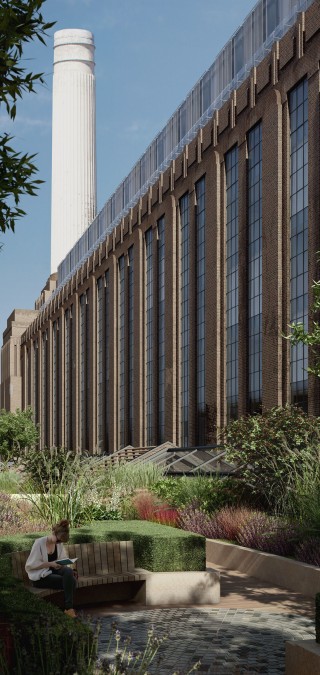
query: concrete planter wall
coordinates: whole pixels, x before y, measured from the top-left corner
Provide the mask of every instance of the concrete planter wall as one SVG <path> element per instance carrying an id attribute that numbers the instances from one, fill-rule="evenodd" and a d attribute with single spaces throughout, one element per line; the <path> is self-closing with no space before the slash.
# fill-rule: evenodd
<path id="1" fill-rule="evenodd" d="M 220 565 L 227 569 L 236 570 L 257 578 L 276 586 L 280 586 L 300 593 L 304 595 L 314 597 L 317 592 L 320 592 L 320 568 L 276 555 L 265 553 L 217 540 L 207 539 L 206 547 L 207 557 L 207 562 Z"/>

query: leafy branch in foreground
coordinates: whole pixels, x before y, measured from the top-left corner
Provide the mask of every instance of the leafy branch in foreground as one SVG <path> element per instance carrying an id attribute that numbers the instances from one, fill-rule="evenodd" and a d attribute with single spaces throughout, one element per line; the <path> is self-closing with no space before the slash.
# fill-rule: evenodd
<path id="1" fill-rule="evenodd" d="M 13 121 L 16 116 L 17 102 L 25 92 L 34 93 L 36 83 L 43 83 L 43 73 L 32 73 L 21 65 L 24 45 L 37 39 L 44 45 L 48 30 L 55 24 L 45 22 L 40 10 L 45 0 L 0 0 L 0 109 L 3 104 L 8 115 Z M 34 196 L 39 186 L 43 181 L 33 179 L 38 170 L 33 163 L 35 155 L 16 152 L 11 146 L 12 137 L 5 133 L 0 136 L 0 229 L 3 233 L 8 229 L 14 231 L 16 220 L 26 214 L 19 206 L 21 196 L 26 194 Z"/>
<path id="2" fill-rule="evenodd" d="M 294 346 L 301 343 L 311 348 L 312 362 L 307 369 L 310 373 L 320 378 L 320 353 L 319 349 L 320 345 L 320 325 L 319 321 L 320 301 L 320 281 L 314 281 L 312 285 L 313 297 L 313 303 L 311 307 L 311 314 L 314 318 L 308 331 L 302 322 L 293 323 L 288 326 L 292 331 L 290 335 L 284 337 Z"/>

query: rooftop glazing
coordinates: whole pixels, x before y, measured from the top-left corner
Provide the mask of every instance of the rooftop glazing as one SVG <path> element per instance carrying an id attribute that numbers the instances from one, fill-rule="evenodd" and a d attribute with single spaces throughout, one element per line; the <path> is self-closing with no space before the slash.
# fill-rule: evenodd
<path id="1" fill-rule="evenodd" d="M 215 111 L 220 108 L 229 97 L 231 92 L 239 87 L 249 74 L 252 67 L 258 65 L 270 51 L 274 42 L 282 37 L 295 22 L 297 13 L 309 7 L 314 0 L 259 0 L 249 15 L 220 52 L 211 66 L 198 81 L 182 103 L 172 115 L 164 128 L 151 143 L 131 171 L 108 200 L 100 212 L 73 247 L 58 268 L 58 288 L 66 282 L 99 245 L 129 211 L 158 179 L 160 175 L 181 152 L 186 145 L 196 136 L 199 129 L 205 126 Z"/>

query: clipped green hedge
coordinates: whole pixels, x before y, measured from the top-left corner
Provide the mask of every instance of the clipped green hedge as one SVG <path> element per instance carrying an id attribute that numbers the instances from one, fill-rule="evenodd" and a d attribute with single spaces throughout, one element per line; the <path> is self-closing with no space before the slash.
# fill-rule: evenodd
<path id="1" fill-rule="evenodd" d="M 38 672 L 47 675 L 56 672 L 72 675 L 76 672 L 80 675 L 88 675 L 96 657 L 96 640 L 92 629 L 88 624 L 71 619 L 63 614 L 61 610 L 52 604 L 33 595 L 18 582 L 8 575 L 8 556 L 3 556 L 0 561 L 0 672 L 6 675 L 33 675 Z M 12 637 L 10 650 L 12 661 L 9 665 L 1 645 L 1 634 L 4 634 L 3 624 L 8 627 Z"/>
<path id="2" fill-rule="evenodd" d="M 206 562 L 205 537 L 170 527 L 147 521 L 98 521 L 70 531 L 70 543 L 86 543 L 96 541 L 125 540 L 134 540 L 135 565 L 152 571 L 190 571 L 205 570 Z M 47 534 L 42 532 L 23 535 L 15 535 L 2 537 L 0 543 L 0 556 L 15 550 L 26 550 L 30 549 L 35 538 Z"/>

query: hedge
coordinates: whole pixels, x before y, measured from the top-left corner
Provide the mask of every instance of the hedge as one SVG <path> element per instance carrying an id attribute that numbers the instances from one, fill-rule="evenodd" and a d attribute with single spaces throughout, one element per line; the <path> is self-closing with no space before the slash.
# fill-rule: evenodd
<path id="1" fill-rule="evenodd" d="M 8 575 L 8 556 L 1 557 L 0 581 L 0 647 L 0 672 L 9 675 L 33 675 L 37 673 L 44 675 L 55 673 L 86 675 L 91 672 L 91 664 L 95 663 L 96 653 L 96 640 L 92 628 L 89 624 L 71 619 L 63 614 L 59 608 L 33 595 L 18 582 Z M 9 662 L 1 640 L 5 638 L 9 632 L 9 650 L 10 656 Z"/>
<path id="2" fill-rule="evenodd" d="M 146 521 L 99 521 L 74 529 L 70 530 L 70 543 L 86 543 L 96 541 L 125 540 L 134 540 L 135 566 L 154 571 L 190 571 L 205 570 L 206 562 L 205 537 L 175 528 Z M 15 550 L 30 550 L 34 539 L 47 533 L 41 533 L 5 536 L 0 540 L 0 556 Z"/>

